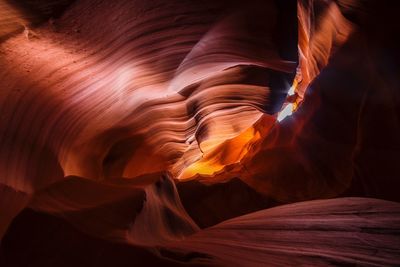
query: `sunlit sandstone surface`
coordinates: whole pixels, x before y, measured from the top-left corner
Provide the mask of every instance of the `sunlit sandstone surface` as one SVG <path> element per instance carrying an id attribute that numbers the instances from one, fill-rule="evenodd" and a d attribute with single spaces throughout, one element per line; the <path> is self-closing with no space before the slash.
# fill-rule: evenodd
<path id="1" fill-rule="evenodd" d="M 400 266 L 400 173 L 400 75 L 398 7 L 385 1 L 326 0 L 264 1 L 105 0 L 0 1 L 0 266 L 172 266 L 337 266 Z"/>

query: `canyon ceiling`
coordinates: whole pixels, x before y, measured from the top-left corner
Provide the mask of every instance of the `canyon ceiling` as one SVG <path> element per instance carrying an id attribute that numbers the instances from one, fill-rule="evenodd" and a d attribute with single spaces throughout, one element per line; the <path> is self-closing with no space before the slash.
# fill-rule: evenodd
<path id="1" fill-rule="evenodd" d="M 330 0 L 251 0 L 247 1 L 209 0 L 52 0 L 0 0 L 0 266 L 378 266 L 400 266 L 400 49 L 398 15 L 400 10 L 395 1 Z"/>

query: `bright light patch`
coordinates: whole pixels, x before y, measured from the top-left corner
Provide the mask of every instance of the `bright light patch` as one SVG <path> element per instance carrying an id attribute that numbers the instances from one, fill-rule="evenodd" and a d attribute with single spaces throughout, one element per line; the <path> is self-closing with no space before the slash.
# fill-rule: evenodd
<path id="1" fill-rule="evenodd" d="M 291 96 L 295 94 L 295 87 L 296 86 L 292 85 L 289 90 L 288 93 L 289 96 Z"/>
<path id="2" fill-rule="evenodd" d="M 292 115 L 294 106 L 292 103 L 289 103 L 278 115 L 277 120 L 280 122 L 281 121 L 288 116 Z"/>

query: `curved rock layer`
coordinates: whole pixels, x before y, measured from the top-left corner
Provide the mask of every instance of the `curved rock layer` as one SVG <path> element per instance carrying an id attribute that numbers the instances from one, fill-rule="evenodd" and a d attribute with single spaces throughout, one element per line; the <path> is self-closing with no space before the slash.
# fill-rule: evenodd
<path id="1" fill-rule="evenodd" d="M 397 266 L 400 262 L 398 257 L 400 240 L 399 232 L 400 218 L 400 205 L 397 203 L 373 199 L 359 198 L 337 198 L 339 199 L 309 201 L 286 205 L 260 211 L 232 219 L 202 231 L 188 238 L 180 244 L 174 246 L 184 251 L 195 251 L 201 255 L 199 261 L 212 262 L 212 266 L 290 266 L 294 265 L 315 266 L 345 266 L 349 265 L 370 266 Z"/>
<path id="2" fill-rule="evenodd" d="M 130 246 L 119 243 L 111 243 L 96 239 L 83 234 L 61 220 L 40 214 L 35 214 L 28 210 L 17 217 L 9 232 L 4 238 L 0 252 L 0 263 L 4 266 L 66 266 L 126 266 L 132 264 L 143 266 L 290 266 L 296 264 L 311 266 L 398 266 L 400 262 L 398 257 L 400 238 L 399 233 L 400 215 L 400 204 L 392 202 L 365 198 L 340 198 L 328 200 L 308 201 L 267 209 L 229 220 L 215 226 L 203 230 L 182 241 L 167 243 L 161 248 L 149 250 L 136 246 Z M 21 243 L 19 235 L 30 238 Z"/>
<path id="3" fill-rule="evenodd" d="M 249 127 L 265 112 L 274 113 L 279 109 L 288 88 L 271 87 L 276 84 L 288 86 L 296 67 L 296 62 L 283 59 L 278 51 L 279 43 L 273 40 L 278 28 L 279 7 L 271 0 L 244 9 L 239 2 L 236 6 L 223 1 L 202 3 L 123 1 L 112 2 L 88 0 L 73 4 L 61 18 L 28 31 L 33 36 L 21 34 L 9 39 L 1 44 L 1 88 L 8 88 L 1 94 L 1 185 L 14 199 L 20 199 L 21 206 L 36 192 L 69 176 L 77 176 L 95 180 L 121 178 L 132 178 L 159 171 L 170 170 L 176 178 L 190 165 L 223 141 L 233 137 Z M 259 22 L 265 15 L 270 23 Z M 280 101 L 270 101 L 270 95 Z M 20 210 L 8 211 L 10 215 Z"/>
<path id="4" fill-rule="evenodd" d="M 14 219 L 25 207 L 60 218 L 85 233 L 106 240 L 131 244 L 155 252 L 154 258 L 180 264 L 257 266 L 357 264 L 375 266 L 399 265 L 399 204 L 370 198 L 343 198 L 305 202 L 266 209 L 272 206 L 311 199 L 344 196 L 361 196 L 400 201 L 397 191 L 400 142 L 400 112 L 398 43 L 381 29 L 396 35 L 400 30 L 394 20 L 396 11 L 376 2 L 303 0 L 295 1 L 232 1 L 129 1 L 75 0 L 58 18 L 52 10 L 63 10 L 71 1 L 38 1 L 37 9 L 11 1 L 0 2 L 0 145 L 0 238 Z M 248 196 L 227 212 L 229 200 L 219 195 L 215 188 L 232 195 L 247 192 Z M 214 212 L 222 215 L 202 219 L 193 212 L 205 217 Z M 241 217 L 237 216 L 259 209 L 264 210 Z M 207 194 L 196 194 L 203 187 Z M 218 223 L 215 227 L 200 229 Z"/>
<path id="5" fill-rule="evenodd" d="M 41 159 L 54 160 L 54 172 L 61 168 L 63 176 L 76 175 L 94 179 L 114 177 L 125 177 L 132 178 L 139 175 L 172 168 L 177 176 L 182 169 L 220 142 L 236 135 L 248 127 L 258 119 L 261 111 L 276 110 L 275 103 L 268 103 L 268 97 L 271 93 L 268 76 L 280 77 L 286 73 L 292 73 L 297 63 L 281 60 L 272 38 L 277 12 L 272 2 L 267 4 L 266 11 L 258 16 L 269 16 L 272 23 L 259 25 L 256 19 L 248 21 L 254 29 L 265 32 L 263 36 L 249 33 L 240 22 L 242 16 L 249 17 L 253 10 L 226 12 L 222 3 L 211 5 L 190 5 L 127 2 L 123 1 L 116 3 L 84 1 L 71 7 L 62 18 L 52 24 L 35 29 L 35 38 L 27 39 L 22 34 L 2 44 L 3 57 L 2 83 L 7 90 L 2 97 L 2 153 L 7 159 L 2 161 L 4 172 L 2 183 L 21 191 L 30 192 L 47 184 L 60 176 L 47 170 L 42 176 L 38 167 Z M 153 163 L 148 167 L 148 159 L 152 159 Z M 179 160 L 183 161 L 177 166 L 173 165 Z M 104 17 L 104 9 L 109 17 Z M 123 24 L 113 20 L 123 20 Z"/>
<path id="6" fill-rule="evenodd" d="M 115 179 L 109 182 L 93 181 L 78 177 L 71 177 L 48 187 L 37 194 L 31 202 L 30 207 L 35 210 L 52 214 L 65 219 L 84 232 L 110 240 L 145 246 L 153 246 L 181 239 L 199 230 L 196 224 L 186 212 L 182 205 L 174 183 L 168 174 L 155 173 L 131 179 Z"/>

